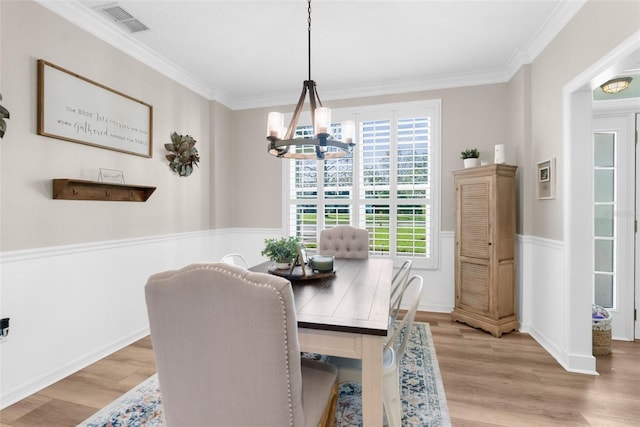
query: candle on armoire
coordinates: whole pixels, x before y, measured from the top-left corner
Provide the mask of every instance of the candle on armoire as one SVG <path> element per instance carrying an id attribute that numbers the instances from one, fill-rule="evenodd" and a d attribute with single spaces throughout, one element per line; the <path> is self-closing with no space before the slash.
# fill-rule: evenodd
<path id="1" fill-rule="evenodd" d="M 505 163 L 505 148 L 504 144 L 498 144 L 496 145 L 495 146 L 495 152 L 494 163 L 498 164 L 502 164 Z"/>

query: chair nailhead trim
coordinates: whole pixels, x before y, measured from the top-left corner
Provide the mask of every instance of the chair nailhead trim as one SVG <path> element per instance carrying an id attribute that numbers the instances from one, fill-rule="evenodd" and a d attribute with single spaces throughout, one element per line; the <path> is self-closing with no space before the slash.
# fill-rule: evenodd
<path id="1" fill-rule="evenodd" d="M 276 293 L 277 297 L 280 302 L 282 310 L 282 329 L 284 341 L 284 356 L 286 361 L 287 371 L 287 386 L 290 426 L 294 426 L 293 407 L 292 399 L 291 380 L 289 353 L 289 345 L 287 333 L 287 317 L 286 308 L 283 296 L 279 289 L 270 284 L 255 282 L 246 278 L 246 273 L 240 274 L 229 271 L 227 268 L 209 264 L 198 264 L 186 269 L 176 270 L 166 273 L 173 273 L 168 275 L 149 280 L 149 282 L 163 281 L 195 271 L 200 270 L 213 270 L 237 278 L 250 285 L 268 289 Z"/>

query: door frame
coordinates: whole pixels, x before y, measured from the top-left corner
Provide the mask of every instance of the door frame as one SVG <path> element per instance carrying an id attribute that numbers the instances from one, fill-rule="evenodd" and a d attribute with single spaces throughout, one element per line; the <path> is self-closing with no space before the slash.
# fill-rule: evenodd
<path id="1" fill-rule="evenodd" d="M 614 309 L 610 310 L 612 315 L 612 335 L 614 339 L 625 340 L 634 340 L 634 317 L 633 319 L 635 280 L 635 243 L 637 236 L 634 232 L 634 221 L 636 217 L 636 172 L 635 157 L 636 153 L 633 135 L 635 126 L 635 112 L 630 112 L 626 103 L 622 102 L 612 109 L 612 103 L 603 108 L 594 103 L 594 116 L 592 124 L 592 134 L 599 132 L 614 132 L 616 136 L 615 157 L 616 182 L 615 189 L 615 213 L 616 223 L 614 235 L 615 239 L 615 261 L 616 292 L 614 292 Z"/>
<path id="2" fill-rule="evenodd" d="M 591 140 L 591 122 L 593 115 L 593 99 L 592 90 L 604 81 L 623 70 L 634 66 L 640 54 L 640 30 L 632 35 L 591 66 L 577 76 L 563 87 L 563 165 L 562 178 L 563 210 L 565 299 L 562 304 L 566 314 L 562 332 L 564 345 L 562 351 L 565 356 L 567 370 L 577 372 L 596 373 L 596 361 L 592 353 L 592 332 L 591 321 L 592 287 L 583 285 L 591 282 L 592 270 L 590 263 L 585 265 L 584 259 L 592 259 L 590 237 L 592 233 L 585 231 L 591 229 L 593 222 L 593 215 L 589 214 L 593 190 L 590 175 L 590 155 L 584 151 L 584 144 Z"/>

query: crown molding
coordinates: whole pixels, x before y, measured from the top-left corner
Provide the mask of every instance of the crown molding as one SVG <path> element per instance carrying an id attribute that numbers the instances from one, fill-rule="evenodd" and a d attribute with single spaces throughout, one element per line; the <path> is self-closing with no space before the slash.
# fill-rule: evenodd
<path id="1" fill-rule="evenodd" d="M 525 48 L 528 58 L 527 64 L 532 62 L 551 42 L 586 3 L 588 0 L 573 0 L 571 1 L 564 1 L 560 2 L 527 44 Z"/>
<path id="2" fill-rule="evenodd" d="M 84 30 L 141 62 L 171 79 L 181 84 L 200 95 L 208 99 L 214 99 L 224 104 L 230 102 L 225 95 L 211 88 L 199 79 L 134 39 L 128 36 L 124 31 L 119 29 L 106 19 L 100 17 L 75 0 L 58 1 L 42 0 L 34 0 L 39 4 Z"/>
<path id="3" fill-rule="evenodd" d="M 323 101 L 360 98 L 417 92 L 439 90 L 502 83 L 506 83 L 509 79 L 503 70 L 490 70 L 482 72 L 451 74 L 420 79 L 412 79 L 392 81 L 376 82 L 354 86 L 335 86 L 329 89 L 323 87 L 321 95 Z M 236 110 L 295 104 L 297 94 L 293 92 L 286 95 L 254 97 L 236 100 L 229 108 Z"/>
<path id="4" fill-rule="evenodd" d="M 533 61 L 582 7 L 587 0 L 561 1 L 549 17 L 523 49 L 518 49 L 511 57 L 503 69 L 457 74 L 453 75 L 431 76 L 427 78 L 379 82 L 375 82 L 357 86 L 335 87 L 329 90 L 323 89 L 323 100 L 333 100 L 376 96 L 482 85 L 508 82 L 522 66 Z M 237 110 L 291 104 L 295 101 L 293 94 L 252 97 L 234 99 L 221 89 L 209 87 L 206 83 L 129 36 L 106 19 L 99 16 L 76 0 L 57 1 L 43 0 L 34 1 L 74 24 L 171 79 L 209 100 L 216 101 L 233 110 Z"/>
<path id="5" fill-rule="evenodd" d="M 588 0 L 577 0 L 573 1 L 563 1 L 558 4 L 550 15 L 523 48 L 515 51 L 506 65 L 505 72 L 508 81 L 514 76 L 523 65 L 532 63 L 539 54 L 543 51 L 585 4 Z"/>

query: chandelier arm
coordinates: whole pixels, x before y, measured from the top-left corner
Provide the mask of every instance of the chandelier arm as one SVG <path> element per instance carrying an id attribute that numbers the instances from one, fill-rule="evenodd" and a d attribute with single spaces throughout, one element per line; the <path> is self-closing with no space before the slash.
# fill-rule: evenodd
<path id="1" fill-rule="evenodd" d="M 312 123 L 314 127 L 314 133 L 316 133 L 315 129 L 315 125 L 316 121 L 315 112 L 317 107 L 316 102 L 316 97 L 317 93 L 316 91 L 315 82 L 310 81 L 309 88 L 309 96 L 310 110 Z M 315 144 L 315 154 L 317 159 L 320 160 L 326 159 L 324 153 L 326 145 L 326 135 L 320 140 L 320 144 Z"/>
<path id="2" fill-rule="evenodd" d="M 287 129 L 286 133 L 284 137 L 285 140 L 292 139 L 294 135 L 297 125 L 297 123 L 301 114 L 306 96 L 307 92 L 307 82 L 304 82 L 302 91 L 300 97 L 296 106 L 290 123 Z"/>
<path id="3" fill-rule="evenodd" d="M 276 140 L 270 140 L 269 143 L 267 150 L 269 153 L 277 157 L 289 157 L 287 155 L 289 151 L 290 146 L 286 145 L 279 147 L 276 146 Z"/>
<path id="4" fill-rule="evenodd" d="M 309 101 L 310 105 L 311 121 L 312 124 L 315 124 L 315 111 L 317 107 L 316 104 L 316 89 L 315 82 L 313 81 L 308 81 Z"/>
<path id="5" fill-rule="evenodd" d="M 323 154 L 322 158 L 317 157 L 316 153 L 310 153 L 304 154 L 288 152 L 276 157 L 291 159 L 314 160 L 323 160 L 344 158 L 347 153 L 341 152 L 335 152 L 329 153 L 327 152 Z"/>
<path id="6" fill-rule="evenodd" d="M 350 152 L 355 144 L 351 143 L 347 143 L 337 140 L 328 138 L 323 142 L 323 138 L 293 138 L 295 139 L 283 140 L 274 140 L 270 147 L 277 148 L 281 149 L 286 146 L 297 146 L 301 147 L 308 146 L 319 145 L 323 144 L 326 146 L 335 147 L 340 149 L 343 151 Z"/>
<path id="7" fill-rule="evenodd" d="M 313 90 L 315 94 L 315 99 L 316 97 L 319 106 L 321 107 L 323 106 L 318 93 L 317 91 L 317 87 L 314 83 Z"/>
<path id="8" fill-rule="evenodd" d="M 278 157 L 297 159 L 315 159 L 319 160 L 341 158 L 352 154 L 352 148 L 355 144 L 350 144 L 330 139 L 322 138 L 303 139 L 298 138 L 287 140 L 275 140 L 270 142 L 268 149 L 271 154 Z M 314 146 L 316 148 L 313 152 L 308 152 L 304 153 L 300 151 L 291 152 L 290 147 L 298 147 L 300 148 Z M 318 148 L 330 146 L 340 149 L 336 151 L 322 151 L 318 154 Z"/>

